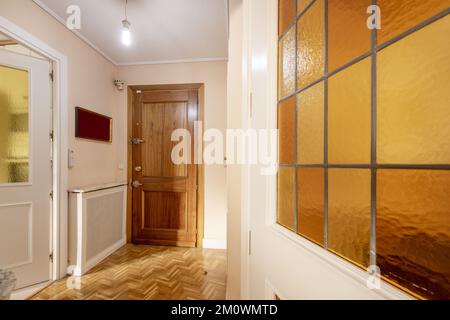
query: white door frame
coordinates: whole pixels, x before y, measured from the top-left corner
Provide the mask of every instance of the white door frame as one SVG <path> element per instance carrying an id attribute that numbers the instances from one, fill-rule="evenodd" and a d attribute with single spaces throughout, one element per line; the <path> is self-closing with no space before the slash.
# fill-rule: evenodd
<path id="1" fill-rule="evenodd" d="M 249 164 L 243 164 L 241 170 L 241 253 L 241 267 L 240 269 L 241 275 L 240 298 L 246 300 L 250 299 L 250 274 L 251 234 L 251 217 L 250 180 L 250 171 L 251 169 Z M 242 30 L 243 31 L 242 38 L 243 40 L 242 47 L 242 127 L 244 130 L 252 128 L 252 121 L 250 113 L 252 100 L 252 39 L 251 12 L 253 0 L 244 0 L 242 6 L 243 13 Z"/>
<path id="2" fill-rule="evenodd" d="M 51 60 L 53 63 L 54 77 L 53 88 L 53 127 L 54 131 L 53 150 L 53 187 L 52 224 L 51 233 L 53 259 L 51 279 L 58 280 L 66 275 L 68 250 L 67 240 L 68 234 L 68 198 L 67 194 L 68 186 L 68 105 L 68 92 L 67 78 L 68 72 L 67 57 L 0 15 L 0 31 L 10 37 Z"/>

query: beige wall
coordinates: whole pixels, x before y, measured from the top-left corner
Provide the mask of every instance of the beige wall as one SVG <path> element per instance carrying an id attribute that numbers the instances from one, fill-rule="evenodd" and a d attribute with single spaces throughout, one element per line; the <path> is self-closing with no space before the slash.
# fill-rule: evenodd
<path id="1" fill-rule="evenodd" d="M 116 159 L 119 141 L 117 111 L 117 93 L 111 82 L 116 78 L 117 68 L 111 63 L 72 33 L 56 20 L 30 0 L 0 0 L 0 14 L 10 21 L 68 57 L 68 97 L 69 125 L 67 129 L 69 133 L 69 148 L 75 150 L 75 167 L 69 171 L 69 187 L 75 187 L 112 182 L 121 177 Z M 113 144 L 79 140 L 74 138 L 74 106 L 81 106 L 115 118 Z"/>
<path id="2" fill-rule="evenodd" d="M 69 148 L 75 150 L 75 166 L 69 172 L 69 188 L 79 187 L 126 180 L 127 150 L 127 109 L 125 92 L 119 93 L 113 85 L 113 80 L 120 78 L 131 84 L 144 84 L 205 83 L 205 128 L 217 128 L 224 131 L 226 127 L 226 62 L 213 62 L 117 67 L 80 39 L 59 22 L 30 0 L 0 0 L 0 15 L 68 57 L 68 76 Z M 221 246 L 226 246 L 226 169 L 222 166 L 205 167 L 205 238 L 213 244 Z M 74 134 L 74 109 L 78 105 L 114 118 L 113 137 L 113 143 L 105 143 L 75 139 Z"/>
<path id="3" fill-rule="evenodd" d="M 129 85 L 181 84 L 194 83 L 204 83 L 205 99 L 204 129 L 215 128 L 225 132 L 227 112 L 226 108 L 227 94 L 226 90 L 227 84 L 227 62 L 199 62 L 197 63 L 186 63 L 151 65 L 127 66 L 119 67 L 119 78 Z M 205 166 L 205 229 L 204 234 L 205 244 L 224 246 L 226 242 L 226 214 L 227 210 L 226 197 L 226 169 L 222 166 Z M 126 164 L 127 132 L 126 121 L 122 121 L 118 130 L 118 134 L 121 138 L 118 151 L 119 163 Z M 127 119 L 127 101 L 126 90 L 120 96 L 120 118 Z M 121 177 L 125 179 L 126 173 L 124 172 Z"/>
<path id="4" fill-rule="evenodd" d="M 227 260 L 228 266 L 227 271 L 230 276 L 227 279 L 227 299 L 240 299 L 240 293 L 241 279 L 240 275 L 241 261 L 240 256 L 241 250 L 241 169 L 239 165 L 229 166 L 227 173 L 228 197 L 228 228 L 227 226 L 228 242 Z M 243 15 L 242 0 L 229 0 L 230 24 L 229 54 L 228 71 L 228 128 L 242 128 L 242 62 L 243 52 L 242 23 Z"/>

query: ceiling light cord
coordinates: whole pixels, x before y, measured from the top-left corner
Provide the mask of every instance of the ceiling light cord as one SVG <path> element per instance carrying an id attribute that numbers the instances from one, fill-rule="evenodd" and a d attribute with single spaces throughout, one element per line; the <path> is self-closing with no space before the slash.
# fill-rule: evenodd
<path id="1" fill-rule="evenodd" d="M 128 46 L 130 46 L 132 41 L 132 38 L 130 29 L 131 25 L 129 21 L 128 22 L 128 17 L 127 10 L 128 0 L 125 0 L 125 20 L 122 21 L 122 41 L 123 45 Z"/>

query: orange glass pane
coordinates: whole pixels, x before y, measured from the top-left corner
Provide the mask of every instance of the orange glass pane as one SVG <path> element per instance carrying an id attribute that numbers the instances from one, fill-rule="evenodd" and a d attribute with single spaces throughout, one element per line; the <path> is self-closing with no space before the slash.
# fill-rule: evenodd
<path id="1" fill-rule="evenodd" d="M 376 4 L 380 7 L 381 13 L 381 28 L 378 32 L 378 43 L 381 44 L 418 25 L 428 19 L 450 7 L 450 0 L 386 0 L 378 0 Z"/>
<path id="2" fill-rule="evenodd" d="M 295 231 L 295 168 L 279 168 L 278 175 L 278 201 L 277 220 L 278 224 Z"/>
<path id="3" fill-rule="evenodd" d="M 328 3 L 328 26 L 329 34 L 328 38 L 329 48 L 329 71 L 332 71 L 371 50 L 371 31 L 367 26 L 367 20 L 368 16 L 366 12 L 372 1 L 370 0 L 329 0 Z"/>
<path id="4" fill-rule="evenodd" d="M 301 164 L 323 164 L 324 160 L 324 83 L 322 82 L 298 94 L 297 130 L 298 134 L 298 162 Z"/>
<path id="5" fill-rule="evenodd" d="M 362 61 L 336 74 L 329 79 L 329 100 L 328 105 L 329 109 L 328 120 L 329 129 L 328 134 L 329 144 L 328 148 L 329 152 L 329 162 L 332 164 L 369 164 L 371 160 L 371 59 L 367 58 Z"/>
<path id="6" fill-rule="evenodd" d="M 450 171 L 428 170 L 379 170 L 377 180 L 377 222 L 376 226 L 377 248 L 377 263 L 380 267 L 382 276 L 422 297 L 432 299 L 450 299 Z"/>
<path id="7" fill-rule="evenodd" d="M 297 14 L 301 14 L 307 7 L 311 2 L 313 0 L 297 0 Z"/>
<path id="8" fill-rule="evenodd" d="M 280 103 L 278 107 L 278 117 L 279 139 L 279 162 L 282 164 L 295 164 L 295 96 L 290 98 Z"/>
<path id="9" fill-rule="evenodd" d="M 322 246 L 324 242 L 324 168 L 299 168 L 297 181 L 298 185 L 298 230 L 301 235 Z"/>
<path id="10" fill-rule="evenodd" d="M 296 61 L 295 42 L 295 28 L 293 28 L 280 40 L 279 47 L 279 66 L 278 75 L 279 97 L 280 99 L 290 95 L 294 93 L 295 89 L 295 65 Z"/>
<path id="11" fill-rule="evenodd" d="M 317 0 L 307 12 L 299 19 L 298 26 L 298 50 L 297 54 L 298 72 L 297 78 L 298 88 L 302 88 L 324 76 L 324 0 Z"/>
<path id="12" fill-rule="evenodd" d="M 382 50 L 378 56 L 378 131 L 378 162 L 394 164 L 450 164 L 450 92 L 449 88 L 450 78 L 450 43 L 448 39 L 450 34 L 450 15 Z"/>
<path id="13" fill-rule="evenodd" d="M 370 258 L 370 231 L 371 209 L 371 173 L 369 169 L 329 169 L 329 198 L 328 221 L 328 249 L 362 267 L 368 267 Z"/>
<path id="14" fill-rule="evenodd" d="M 295 15 L 296 17 L 295 6 L 295 0 L 280 0 L 278 1 L 279 5 L 279 35 L 283 34 L 287 29 L 290 26 L 294 23 Z"/>

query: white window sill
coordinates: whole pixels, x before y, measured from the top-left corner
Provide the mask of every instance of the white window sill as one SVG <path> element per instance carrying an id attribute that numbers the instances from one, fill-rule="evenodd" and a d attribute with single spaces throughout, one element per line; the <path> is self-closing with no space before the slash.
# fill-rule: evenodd
<path id="1" fill-rule="evenodd" d="M 369 275 L 368 273 L 347 261 L 323 249 L 309 241 L 277 224 L 273 224 L 269 227 L 275 234 L 284 238 L 292 242 L 296 246 L 307 251 L 312 256 L 319 259 L 330 267 L 341 272 L 348 277 L 355 281 L 360 285 L 366 287 L 366 283 Z M 373 291 L 383 299 L 394 300 L 415 300 L 415 298 L 399 289 L 391 285 L 385 281 L 381 280 L 381 289 L 373 289 Z"/>

